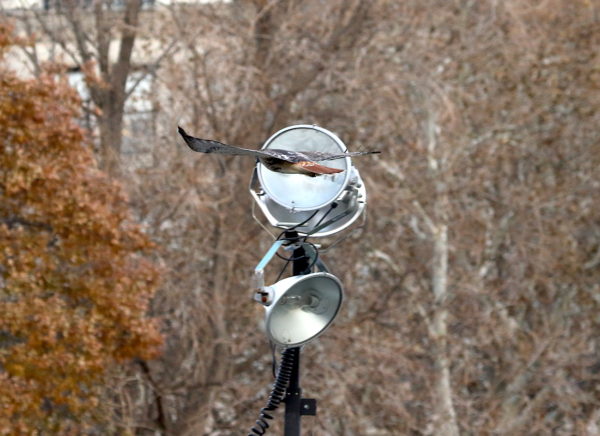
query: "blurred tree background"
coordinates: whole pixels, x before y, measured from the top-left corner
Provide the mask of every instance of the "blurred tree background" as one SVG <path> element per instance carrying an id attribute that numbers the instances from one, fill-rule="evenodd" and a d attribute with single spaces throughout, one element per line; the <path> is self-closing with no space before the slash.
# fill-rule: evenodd
<path id="1" fill-rule="evenodd" d="M 272 378 L 270 350 L 260 326 L 263 311 L 249 300 L 249 274 L 271 241 L 251 218 L 247 186 L 253 163 L 232 157 L 198 155 L 188 151 L 176 134 L 177 123 L 194 135 L 256 148 L 275 131 L 291 124 L 314 123 L 336 132 L 350 149 L 379 148 L 382 156 L 356 162 L 368 189 L 368 227 L 325 255 L 329 268 L 343 281 L 347 298 L 337 322 L 322 338 L 304 348 L 303 377 L 304 394 L 319 399 L 319 416 L 302 421 L 306 433 L 322 435 L 594 435 L 600 433 L 600 171 L 600 3 L 594 0 L 461 0 L 353 1 L 235 0 L 227 2 L 69 1 L 5 10 L 22 38 L 6 55 L 26 79 L 2 73 L 16 90 L 2 89 L 2 178 L 2 204 L 0 372 L 2 403 L 24 382 L 32 395 L 22 405 L 0 409 L 3 433 L 42 431 L 51 420 L 74 434 L 232 435 L 247 431 L 266 399 Z M 14 359 L 65 350 L 85 359 L 91 348 L 106 370 L 103 377 L 69 378 L 79 370 L 66 365 L 52 379 L 72 380 L 60 392 L 102 404 L 102 413 L 89 413 L 68 402 L 64 407 L 40 379 L 58 364 L 50 360 L 26 367 Z M 99 348 L 91 347 L 84 334 L 73 347 L 63 335 L 39 335 L 41 323 L 33 312 L 46 304 L 45 330 L 57 333 L 98 306 L 103 316 L 119 317 L 131 303 L 137 318 L 157 276 L 156 264 L 164 271 L 145 320 L 128 328 L 132 336 L 118 337 L 125 322 L 105 331 L 104 320 L 89 324 L 111 337 L 93 334 Z M 73 270 L 59 229 L 74 220 L 73 211 L 54 202 L 64 198 L 81 206 L 91 201 L 98 234 L 69 246 L 89 270 Z M 60 70 L 81 93 L 77 103 L 64 87 L 54 88 Z M 156 246 L 152 251 L 136 226 L 130 236 L 126 206 Z M 157 340 L 151 318 L 158 318 L 164 341 L 161 355 L 150 355 Z M 107 176 L 92 169 L 88 143 Z M 103 231 L 125 238 L 116 250 Z M 79 127 L 69 127 L 75 105 L 80 107 Z M 118 181 L 128 193 L 127 205 L 114 186 Z M 111 259 L 109 279 L 100 259 Z M 23 86 L 29 97 L 11 97 Z M 91 170 L 100 181 L 82 181 Z M 79 200 L 82 185 L 93 190 Z M 101 279 L 103 291 L 91 285 Z M 50 72 L 44 62 L 55 61 Z"/>
<path id="2" fill-rule="evenodd" d="M 117 363 L 136 358 L 156 356 L 161 340 L 157 324 L 147 316 L 148 302 L 156 290 L 159 269 L 142 255 L 152 247 L 150 240 L 133 221 L 122 188 L 97 168 L 91 150 L 85 146 L 83 130 L 76 123 L 80 101 L 75 90 L 49 70 L 43 69 L 35 79 L 20 79 L 4 68 L 0 72 L 0 135 L 3 139 L 0 151 L 0 325 L 0 392 L 1 398 L 0 429 L 3 434 L 63 433 L 81 431 L 105 413 L 101 377 Z M 0 25 L 0 55 L 11 42 L 11 28 Z"/>

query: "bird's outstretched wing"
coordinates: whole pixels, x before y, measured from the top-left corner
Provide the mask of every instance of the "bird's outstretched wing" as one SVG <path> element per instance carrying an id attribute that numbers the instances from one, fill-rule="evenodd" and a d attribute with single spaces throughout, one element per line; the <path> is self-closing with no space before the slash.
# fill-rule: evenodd
<path id="1" fill-rule="evenodd" d="M 307 158 L 312 161 L 320 161 L 341 159 L 347 157 L 354 157 L 363 155 L 374 154 L 378 154 L 382 152 L 378 151 L 370 151 L 350 152 L 335 154 L 337 153 L 330 153 L 314 151 L 309 151 L 305 152 L 300 153 Z"/>
<path id="2" fill-rule="evenodd" d="M 380 151 L 369 151 L 338 153 L 332 153 L 313 151 L 296 151 L 277 149 L 254 150 L 233 146 L 216 141 L 197 138 L 189 135 L 179 126 L 178 130 L 188 146 L 195 151 L 205 153 L 213 153 L 233 155 L 241 155 L 252 156 L 256 158 L 269 159 L 277 159 L 283 161 L 294 163 L 307 162 L 313 162 L 328 160 L 333 160 L 370 154 L 380 153 Z"/>
<path id="3" fill-rule="evenodd" d="M 229 145 L 216 141 L 197 138 L 189 135 L 185 132 L 183 128 L 178 127 L 178 131 L 185 141 L 188 146 L 193 150 L 197 152 L 208 153 L 212 153 L 232 155 L 242 155 L 251 156 L 259 158 L 264 157 L 268 157 L 271 155 L 260 150 L 252 150 Z"/>

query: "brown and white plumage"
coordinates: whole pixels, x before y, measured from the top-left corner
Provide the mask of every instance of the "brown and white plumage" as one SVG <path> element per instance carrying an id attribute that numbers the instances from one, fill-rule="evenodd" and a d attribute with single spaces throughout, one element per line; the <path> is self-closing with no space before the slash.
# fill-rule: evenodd
<path id="1" fill-rule="evenodd" d="M 325 174 L 334 174 L 344 171 L 340 169 L 328 167 L 317 163 L 319 161 L 333 160 L 370 154 L 381 153 L 377 151 L 352 152 L 344 153 L 330 153 L 314 151 L 294 151 L 279 149 L 271 149 L 255 150 L 242 148 L 226 144 L 216 141 L 197 138 L 189 135 L 180 127 L 177 129 L 189 147 L 196 152 L 246 156 L 251 156 L 257 159 L 270 170 L 282 173 L 293 174 L 301 174 L 313 177 Z"/>

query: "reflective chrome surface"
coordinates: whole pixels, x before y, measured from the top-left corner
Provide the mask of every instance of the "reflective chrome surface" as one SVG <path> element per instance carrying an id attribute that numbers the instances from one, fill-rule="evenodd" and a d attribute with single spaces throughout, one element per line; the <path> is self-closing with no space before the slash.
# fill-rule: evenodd
<path id="1" fill-rule="evenodd" d="M 343 191 L 350 178 L 351 158 L 340 159 L 318 162 L 326 166 L 345 170 L 341 173 L 330 175 L 322 175 L 315 177 L 310 177 L 303 175 L 278 173 L 269 170 L 261 164 L 257 165 L 258 177 L 261 185 L 271 200 L 282 207 L 294 212 L 315 210 L 328 205 L 336 199 Z M 315 151 L 337 153 L 342 153 L 347 150 L 345 146 L 337 136 L 323 128 L 307 125 L 297 125 L 280 130 L 265 142 L 263 149 L 280 149 L 296 151 Z"/>
<path id="2" fill-rule="evenodd" d="M 316 237 L 326 237 L 342 231 L 352 225 L 364 212 L 367 198 L 364 184 L 358 172 L 351 162 L 350 157 L 338 160 L 321 162 L 327 165 L 343 168 L 344 172 L 334 175 L 317 176 L 313 178 L 302 175 L 295 175 L 275 173 L 257 164 L 250 183 L 250 192 L 255 201 L 253 207 L 253 217 L 268 231 L 254 213 L 257 204 L 271 226 L 282 228 L 296 226 L 315 214 L 308 222 L 295 228 L 298 232 Z M 332 133 L 320 127 L 308 125 L 298 125 L 289 127 L 278 132 L 266 141 L 263 148 L 279 148 L 295 150 L 313 150 L 338 153 L 347 151 L 345 145 Z"/>
<path id="3" fill-rule="evenodd" d="M 298 346 L 313 340 L 326 330 L 337 314 L 341 305 L 343 295 L 341 282 L 334 276 L 328 273 L 319 272 L 301 276 L 290 277 L 268 287 L 274 296 L 271 304 L 266 307 L 266 328 L 269 338 L 275 343 L 282 346 Z"/>

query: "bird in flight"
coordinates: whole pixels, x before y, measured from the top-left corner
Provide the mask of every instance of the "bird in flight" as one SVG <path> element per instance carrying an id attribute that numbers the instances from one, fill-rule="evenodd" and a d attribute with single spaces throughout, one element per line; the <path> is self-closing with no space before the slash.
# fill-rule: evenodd
<path id="1" fill-rule="evenodd" d="M 247 149 L 229 145 L 216 141 L 197 138 L 189 135 L 179 126 L 178 131 L 190 148 L 197 152 L 247 156 L 251 156 L 258 159 L 265 167 L 272 171 L 288 174 L 300 174 L 312 177 L 327 174 L 333 174 L 343 172 L 342 169 L 334 168 L 316 163 L 320 161 L 333 160 L 370 154 L 380 153 L 380 151 L 369 151 L 338 153 L 332 153 L 312 151 L 295 151 L 279 149 L 269 149 L 257 150 Z"/>

